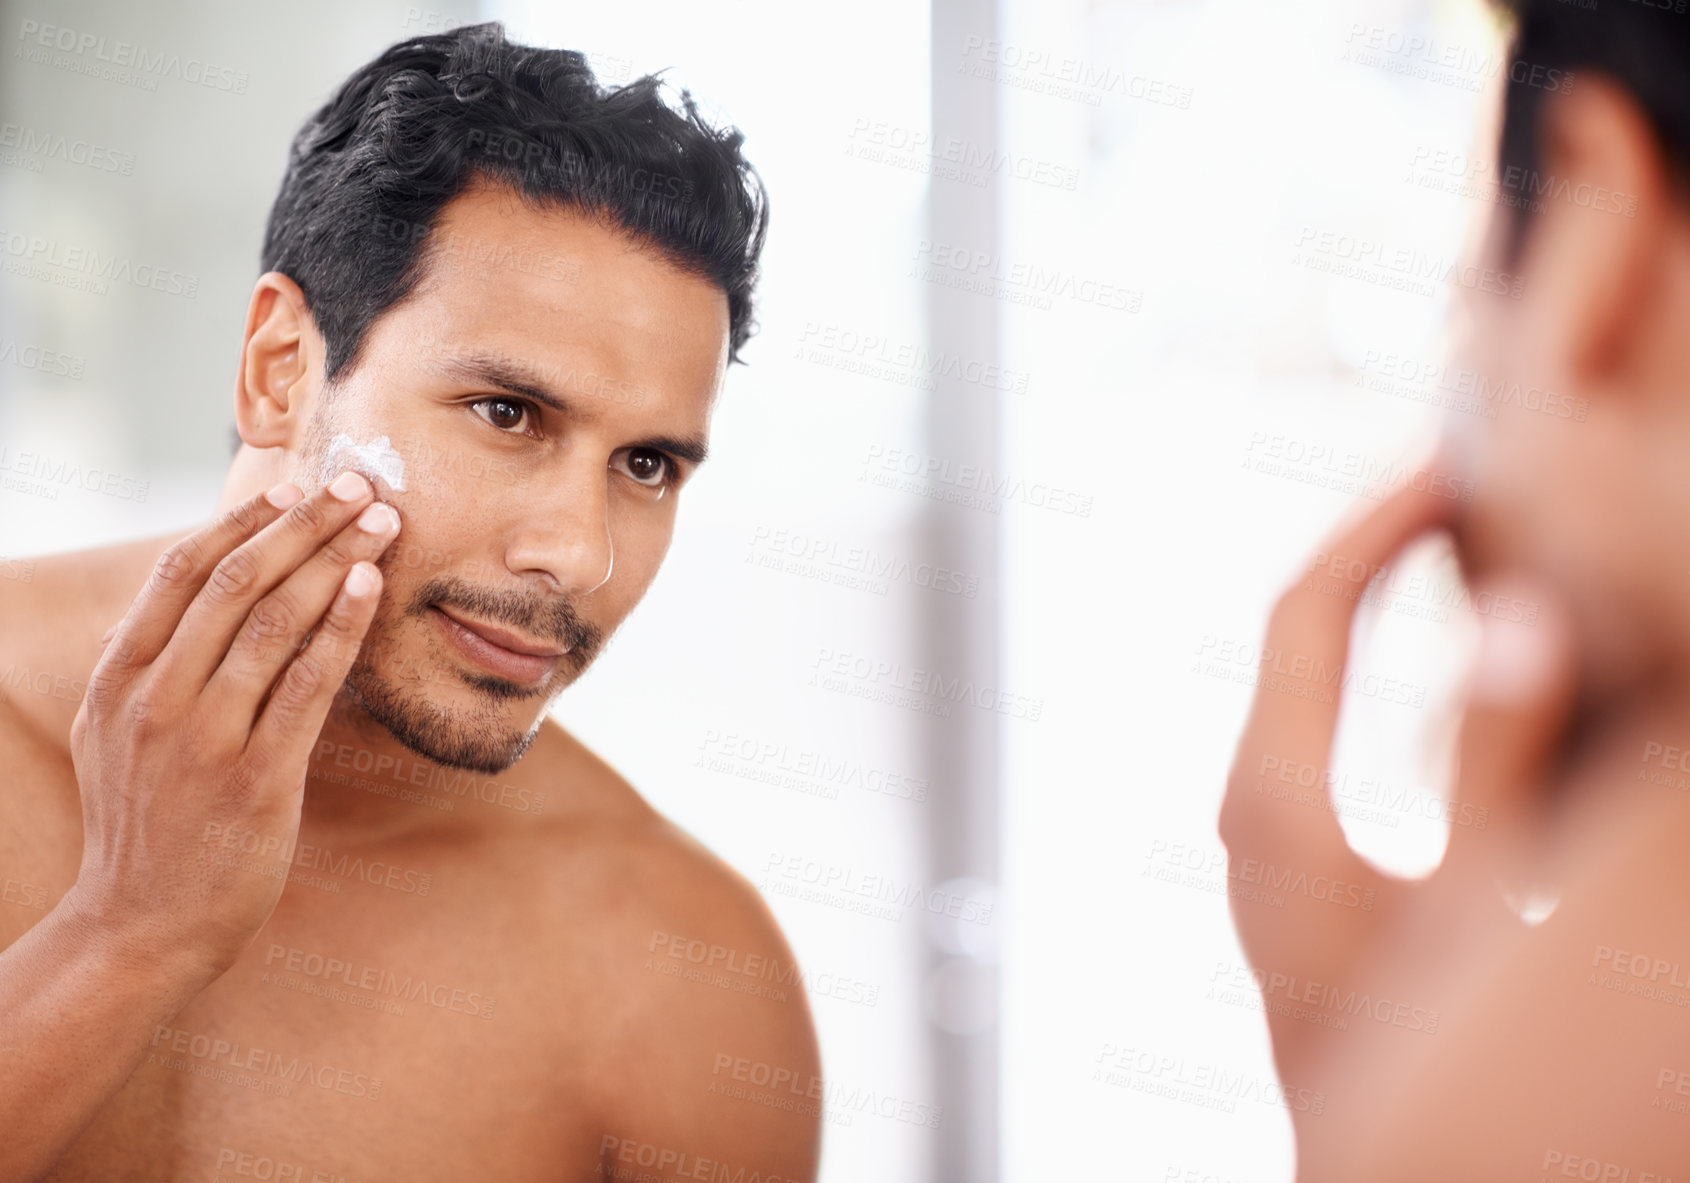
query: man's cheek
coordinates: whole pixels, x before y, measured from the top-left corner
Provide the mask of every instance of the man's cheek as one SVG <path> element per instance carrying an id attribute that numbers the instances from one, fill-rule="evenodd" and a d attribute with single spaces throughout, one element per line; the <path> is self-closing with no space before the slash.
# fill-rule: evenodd
<path id="1" fill-rule="evenodd" d="M 404 457 L 387 434 L 364 434 L 341 431 L 332 438 L 323 459 L 319 477 L 326 484 L 342 471 L 349 469 L 362 473 L 372 484 L 379 496 L 406 489 L 406 468 Z"/>
<path id="2" fill-rule="evenodd" d="M 453 565 L 449 556 L 444 550 L 408 536 L 403 524 L 400 533 L 390 545 L 378 563 L 388 581 L 389 589 L 402 585 L 412 585 L 448 570 Z M 384 589 L 384 599 L 389 597 Z"/>
<path id="3" fill-rule="evenodd" d="M 502 450 L 466 447 L 456 439 L 443 439 L 414 434 L 394 439 L 394 448 L 405 467 L 407 491 L 427 496 L 445 506 L 455 502 L 464 507 L 504 503 L 524 492 L 529 481 L 529 472 L 516 457 Z"/>

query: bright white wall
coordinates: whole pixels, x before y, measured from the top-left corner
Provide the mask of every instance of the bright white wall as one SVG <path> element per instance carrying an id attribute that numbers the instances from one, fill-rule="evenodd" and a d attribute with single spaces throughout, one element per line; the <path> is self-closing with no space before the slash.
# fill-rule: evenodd
<path id="1" fill-rule="evenodd" d="M 1417 154 L 1471 152 L 1487 80 L 1462 71 L 1444 83 L 1392 72 L 1416 55 L 1381 53 L 1378 65 L 1344 60 L 1374 34 L 1497 55 L 1494 31 L 1476 0 L 1195 0 L 1189 3 L 1010 0 L 1004 45 L 1078 61 L 1096 79 L 1095 104 L 1035 90 L 1041 67 L 1002 70 L 1010 148 L 1079 167 L 1077 190 L 1011 185 L 1002 255 L 1142 291 L 1136 315 L 1059 300 L 1051 312 L 1009 305 L 1005 362 L 1033 373 L 1037 396 L 1009 404 L 1006 468 L 1071 480 L 1097 497 L 1090 520 L 1029 512 L 1006 517 L 1006 679 L 1061 688 L 1043 726 L 1008 732 L 1005 843 L 1005 1179 L 1032 1182 L 1056 1178 L 1283 1183 L 1293 1172 L 1289 1115 L 1273 1105 L 1195 1090 L 1180 1101 L 1137 1091 L 1216 1067 L 1266 1083 L 1275 1077 L 1259 1013 L 1205 997 L 1218 969 L 1242 964 L 1228 914 L 1214 819 L 1250 688 L 1230 678 L 1250 676 L 1271 595 L 1353 497 L 1252 467 L 1276 437 L 1384 462 L 1402 458 L 1433 426 L 1435 381 L 1367 389 L 1389 353 L 1436 362 L 1449 291 L 1426 296 L 1384 290 L 1379 267 L 1351 279 L 1312 269 L 1298 243 L 1310 228 L 1453 258 L 1482 202 L 1418 185 Z M 1353 701 L 1345 705 L 1343 770 L 1437 784 L 1401 755 L 1414 731 L 1434 729 L 1437 712 Z M 1462 619 L 1437 627 L 1412 616 L 1385 611 L 1368 666 L 1439 689 Z M 1346 825 L 1359 849 L 1396 869 L 1424 868 L 1442 852 L 1440 826 L 1405 811 Z M 1108 1077 L 1105 1047 L 1155 1052 L 1167 1069 Z M 1171 884 L 1153 876 L 1189 858 L 1208 870 Z"/>

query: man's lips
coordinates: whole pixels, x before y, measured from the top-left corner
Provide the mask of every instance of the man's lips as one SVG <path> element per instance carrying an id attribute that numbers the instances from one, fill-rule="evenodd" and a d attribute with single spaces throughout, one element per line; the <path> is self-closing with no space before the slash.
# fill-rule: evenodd
<path id="1" fill-rule="evenodd" d="M 484 629 L 506 639 L 509 644 L 520 644 L 530 648 L 541 648 L 504 630 L 493 630 L 484 625 L 469 625 L 435 605 L 433 619 L 437 621 L 444 638 L 461 657 L 483 670 L 519 684 L 532 685 L 540 683 L 554 672 L 561 657 L 555 649 L 544 655 L 519 652 L 491 636 L 483 634 Z"/>
<path id="2" fill-rule="evenodd" d="M 435 608 L 463 628 L 475 634 L 490 644 L 514 654 L 549 659 L 564 656 L 569 650 L 530 641 L 509 630 L 467 619 L 436 603 Z"/>

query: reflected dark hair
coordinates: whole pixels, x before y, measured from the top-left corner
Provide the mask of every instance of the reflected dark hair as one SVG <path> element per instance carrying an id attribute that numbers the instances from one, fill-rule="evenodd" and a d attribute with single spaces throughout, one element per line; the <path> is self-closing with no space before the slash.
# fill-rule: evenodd
<path id="1" fill-rule="evenodd" d="M 1543 156 L 1542 123 L 1544 105 L 1554 88 L 1522 81 L 1557 71 L 1562 78 L 1587 73 L 1600 74 L 1625 88 L 1646 117 L 1669 168 L 1681 179 L 1690 156 L 1690 80 L 1684 71 L 1690 63 L 1690 14 L 1686 0 L 1655 0 L 1653 5 L 1632 0 L 1492 0 L 1492 5 L 1512 27 L 1509 70 L 1499 151 L 1500 168 L 1517 170 L 1511 175 L 1532 178 L 1539 172 Z M 1515 206 L 1507 248 L 1511 260 L 1518 260 L 1530 221 L 1530 207 Z"/>
<path id="2" fill-rule="evenodd" d="M 767 223 L 767 197 L 760 178 L 741 153 L 742 133 L 708 124 L 684 90 L 677 108 L 665 100 L 663 82 L 651 75 L 615 88 L 600 84 L 582 53 L 509 43 L 499 22 L 489 22 L 401 41 L 355 72 L 297 134 L 267 226 L 261 262 L 299 283 L 326 344 L 325 380 L 354 364 L 375 318 L 407 297 L 423 277 L 430 254 L 422 249 L 443 206 L 481 178 L 504 184 L 541 208 L 563 208 L 594 216 L 654 249 L 681 270 L 713 280 L 728 296 L 731 361 L 754 330 L 752 299 Z"/>

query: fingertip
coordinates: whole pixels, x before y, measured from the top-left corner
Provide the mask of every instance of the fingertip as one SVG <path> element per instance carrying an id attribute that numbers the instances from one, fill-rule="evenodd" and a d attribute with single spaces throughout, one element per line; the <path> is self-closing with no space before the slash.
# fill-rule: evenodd
<path id="1" fill-rule="evenodd" d="M 1539 636 L 1520 626 L 1496 621 L 1486 621 L 1481 624 L 1480 641 L 1471 683 L 1471 694 L 1476 701 L 1499 706 L 1530 700 L 1539 692 L 1553 670 L 1553 657 Z"/>
<path id="2" fill-rule="evenodd" d="M 345 589 L 349 597 L 357 599 L 372 595 L 380 585 L 380 571 L 369 561 L 361 561 L 353 565 L 345 580 Z"/>
<path id="3" fill-rule="evenodd" d="M 1556 694 L 1570 674 L 1570 627 L 1557 606 L 1532 584 L 1488 582 L 1472 599 L 1479 616 L 1480 636 L 1469 689 L 1476 704 L 1504 707 L 1521 704 Z"/>
<path id="4" fill-rule="evenodd" d="M 304 498 L 304 493 L 298 486 L 287 480 L 274 486 L 264 494 L 264 499 L 277 510 L 286 511 Z"/>

